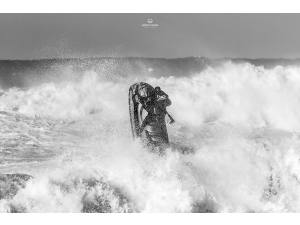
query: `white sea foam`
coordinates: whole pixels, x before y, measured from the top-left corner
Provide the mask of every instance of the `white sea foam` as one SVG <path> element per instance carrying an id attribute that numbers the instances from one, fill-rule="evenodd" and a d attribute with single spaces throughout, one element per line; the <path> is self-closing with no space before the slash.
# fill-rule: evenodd
<path id="1" fill-rule="evenodd" d="M 300 167 L 299 163 L 300 129 L 300 67 L 278 67 L 267 69 L 246 63 L 236 64 L 229 62 L 217 67 L 209 67 L 201 73 L 186 77 L 177 77 L 167 76 L 159 78 L 150 77 L 144 80 L 154 86 L 159 85 L 170 97 L 173 103 L 169 110 L 176 120 L 176 124 L 168 127 L 172 144 L 163 158 L 144 150 L 141 144 L 131 139 L 128 115 L 127 96 L 128 86 L 138 79 L 131 78 L 113 81 L 87 70 L 80 81 L 66 81 L 59 83 L 46 83 L 26 90 L 10 89 L 0 97 L 0 110 L 10 112 L 14 115 L 34 121 L 40 120 L 58 124 L 56 129 L 52 130 L 48 127 L 50 135 L 57 137 L 57 131 L 61 135 L 60 142 L 53 141 L 50 145 L 56 152 L 55 157 L 51 157 L 39 166 L 26 169 L 35 176 L 25 188 L 20 190 L 13 198 L 0 200 L 0 211 L 9 211 L 13 209 L 36 212 L 50 212 L 57 211 L 72 212 L 83 211 L 84 207 L 93 207 L 106 202 L 110 207 L 110 211 L 121 212 L 201 212 L 205 211 L 224 212 L 239 212 L 300 211 L 299 179 Z M 24 172 L 24 164 L 19 162 L 2 170 L 7 172 L 9 167 L 15 172 Z M 23 132 L 32 133 L 30 121 Z M 93 186 L 85 183 L 94 179 L 100 182 Z M 40 139 L 40 146 L 47 144 Z M 38 127 L 46 129 L 42 122 Z M 8 120 L 8 116 L 3 116 L 3 121 Z M 7 138 L 3 132 L 2 138 Z M 18 151 L 22 152 L 22 146 Z"/>

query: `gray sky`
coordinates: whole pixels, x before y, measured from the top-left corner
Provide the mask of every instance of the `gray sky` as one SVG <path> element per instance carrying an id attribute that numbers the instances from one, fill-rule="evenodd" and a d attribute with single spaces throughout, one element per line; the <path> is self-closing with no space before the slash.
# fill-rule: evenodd
<path id="1" fill-rule="evenodd" d="M 300 57 L 300 14 L 0 14 L 0 59 L 23 59 L 55 57 L 118 56 L 170 57 L 200 56 L 215 57 L 273 57 Z M 142 27 L 147 18 L 153 18 L 153 24 L 159 24 L 156 28 Z"/>

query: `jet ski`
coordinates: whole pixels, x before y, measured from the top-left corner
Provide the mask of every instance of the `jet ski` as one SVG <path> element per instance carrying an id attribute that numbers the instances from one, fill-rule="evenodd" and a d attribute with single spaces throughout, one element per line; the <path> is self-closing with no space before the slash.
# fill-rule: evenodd
<path id="1" fill-rule="evenodd" d="M 153 88 L 150 84 L 144 82 L 140 82 L 134 84 L 130 86 L 128 99 L 129 101 L 129 110 L 131 127 L 132 135 L 134 139 L 141 139 L 145 145 L 149 146 L 152 149 L 163 149 L 161 148 L 169 145 L 169 141 L 165 118 L 166 114 L 170 119 L 170 123 L 174 123 L 174 120 L 169 114 L 165 108 L 171 105 L 171 101 L 166 93 L 164 92 L 158 87 Z"/>

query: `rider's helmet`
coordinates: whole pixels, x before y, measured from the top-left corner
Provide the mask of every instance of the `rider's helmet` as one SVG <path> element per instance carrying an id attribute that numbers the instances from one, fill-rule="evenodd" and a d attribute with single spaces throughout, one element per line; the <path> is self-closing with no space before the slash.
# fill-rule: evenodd
<path id="1" fill-rule="evenodd" d="M 161 88 L 158 86 L 154 88 L 155 92 L 158 93 L 161 91 Z"/>

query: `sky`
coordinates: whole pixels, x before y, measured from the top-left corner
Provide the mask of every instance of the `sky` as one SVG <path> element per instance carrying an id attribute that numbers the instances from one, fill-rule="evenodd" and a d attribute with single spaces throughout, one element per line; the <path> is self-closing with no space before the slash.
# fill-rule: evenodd
<path id="1" fill-rule="evenodd" d="M 231 57 L 256 58 L 295 58 L 300 57 L 300 14 L 0 14 L 0 59 L 28 59 L 62 57 L 122 56 L 153 57 L 162 57 L 173 58 L 193 56 L 201 56 L 213 58 Z"/>

